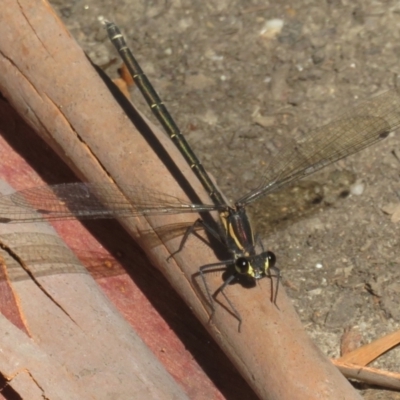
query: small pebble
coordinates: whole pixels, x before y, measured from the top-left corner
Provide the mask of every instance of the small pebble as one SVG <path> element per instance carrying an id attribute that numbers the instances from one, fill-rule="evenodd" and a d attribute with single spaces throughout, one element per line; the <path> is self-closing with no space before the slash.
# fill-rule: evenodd
<path id="1" fill-rule="evenodd" d="M 264 25 L 260 32 L 260 35 L 265 38 L 269 38 L 267 39 L 273 38 L 278 35 L 281 31 L 283 27 L 284 23 L 285 22 L 281 19 L 275 18 L 277 19 L 272 19 L 267 21 Z"/>
<path id="2" fill-rule="evenodd" d="M 365 184 L 361 182 L 357 182 L 351 186 L 350 191 L 351 194 L 359 196 L 362 195 L 365 189 Z"/>
<path id="3" fill-rule="evenodd" d="M 322 288 L 318 288 L 308 291 L 308 294 L 312 296 L 316 295 L 320 295 L 322 292 Z"/>

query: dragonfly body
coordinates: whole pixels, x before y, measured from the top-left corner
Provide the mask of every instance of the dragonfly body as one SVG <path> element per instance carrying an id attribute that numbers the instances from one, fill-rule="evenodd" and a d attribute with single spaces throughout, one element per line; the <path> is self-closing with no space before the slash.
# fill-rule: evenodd
<path id="1" fill-rule="evenodd" d="M 255 237 L 249 220 L 245 208 L 239 206 L 236 210 L 231 208 L 226 211 L 220 213 L 220 219 L 225 230 L 226 246 L 230 251 L 235 262 L 235 269 L 237 273 L 246 275 L 257 280 L 266 276 L 269 268 L 274 266 L 274 258 L 271 252 L 263 252 L 257 255 Z"/>
<path id="2" fill-rule="evenodd" d="M 400 93 L 395 89 L 381 94 L 359 104 L 334 121 L 313 130 L 299 142 L 292 143 L 283 148 L 271 161 L 262 175 L 261 184 L 237 200 L 234 207 L 227 205 L 223 196 L 205 171 L 200 162 L 186 141 L 128 48 L 118 28 L 114 24 L 106 22 L 108 35 L 131 72 L 136 83 L 158 119 L 209 194 L 213 204 L 194 204 L 165 193 L 156 192 L 144 187 L 132 186 L 118 187 L 111 183 L 75 183 L 42 187 L 24 190 L 7 196 L 0 196 L 0 223 L 8 223 L 34 221 L 73 218 L 110 218 L 126 216 L 155 215 L 218 211 L 223 229 L 222 235 L 217 235 L 214 230 L 209 231 L 223 241 L 231 255 L 230 259 L 200 267 L 199 271 L 204 283 L 213 314 L 215 297 L 220 293 L 224 295 L 240 326 L 242 320 L 240 314 L 224 293 L 225 287 L 241 276 L 245 276 L 254 282 L 267 276 L 272 277 L 272 270 L 277 278 L 277 288 L 281 274 L 275 264 L 275 257 L 273 253 L 264 250 L 261 243 L 255 237 L 246 212 L 246 206 L 261 197 L 278 190 L 297 180 L 309 175 L 330 164 L 375 143 L 388 136 L 390 132 L 400 126 Z M 214 292 L 210 290 L 205 277 L 206 273 L 223 266 L 234 270 Z M 277 289 L 271 294 L 276 303 Z"/>

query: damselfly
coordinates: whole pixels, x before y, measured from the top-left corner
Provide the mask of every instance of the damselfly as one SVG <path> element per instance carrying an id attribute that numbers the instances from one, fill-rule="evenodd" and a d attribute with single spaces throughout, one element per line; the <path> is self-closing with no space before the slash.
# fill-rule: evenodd
<path id="1" fill-rule="evenodd" d="M 246 206 L 261 197 L 267 195 L 336 161 L 360 150 L 384 138 L 400 125 L 400 108 L 399 93 L 395 90 L 388 91 L 361 103 L 333 122 L 313 130 L 301 141 L 292 146 L 284 148 L 272 159 L 263 174 L 262 181 L 258 187 L 241 197 L 232 206 L 226 203 L 222 194 L 214 184 L 195 155 L 127 46 L 118 28 L 113 23 L 105 22 L 108 34 L 131 73 L 135 81 L 153 112 L 208 192 L 213 204 L 191 204 L 164 193 L 157 193 L 142 187 L 127 187 L 121 188 L 134 202 L 122 198 L 117 187 L 108 183 L 75 183 L 33 188 L 0 197 L 0 222 L 8 223 L 40 220 L 45 215 L 46 219 L 85 218 L 112 218 L 121 216 L 167 214 L 194 212 L 218 211 L 223 229 L 221 237 L 231 255 L 231 259 L 199 267 L 199 273 L 202 278 L 212 310 L 211 319 L 215 309 L 214 301 L 220 292 L 225 297 L 233 313 L 239 322 L 239 331 L 242 320 L 241 316 L 224 292 L 225 287 L 243 275 L 254 282 L 267 276 L 276 275 L 278 284 L 272 295 L 272 301 L 276 302 L 280 273 L 275 264 L 275 257 L 272 252 L 263 250 L 261 242 L 256 241 L 246 213 Z M 231 268 L 232 273 L 228 275 L 218 289 L 211 294 L 205 276 L 211 271 L 222 267 Z"/>

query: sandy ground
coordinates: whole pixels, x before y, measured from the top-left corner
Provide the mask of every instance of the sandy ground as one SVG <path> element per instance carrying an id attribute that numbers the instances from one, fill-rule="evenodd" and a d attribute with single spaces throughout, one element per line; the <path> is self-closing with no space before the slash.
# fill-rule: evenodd
<path id="1" fill-rule="evenodd" d="M 98 20 L 100 15 L 116 22 L 124 32 L 136 56 L 194 149 L 227 196 L 234 200 L 261 183 L 271 157 L 292 138 L 302 137 L 314 127 L 322 126 L 360 100 L 396 86 L 400 69 L 400 3 L 395 1 L 334 0 L 323 2 L 314 0 L 270 2 L 237 0 L 209 1 L 119 1 L 88 0 L 84 1 L 59 1 L 51 2 L 67 26 L 94 63 L 104 67 L 111 76 L 115 76 L 119 61 Z M 360 331 L 362 344 L 400 328 L 399 285 L 399 266 L 400 223 L 394 223 L 382 210 L 387 204 L 400 202 L 400 162 L 392 153 L 400 150 L 400 138 L 396 132 L 385 140 L 302 181 L 277 195 L 266 197 L 251 206 L 253 221 L 266 247 L 276 253 L 286 289 L 309 333 L 324 352 L 331 357 L 338 356 L 344 328 Z M 399 370 L 400 350 L 393 350 L 372 365 L 395 371 Z M 360 388 L 367 399 L 395 399 L 397 393 Z M 138 91 L 132 93 L 135 103 L 143 104 Z"/>

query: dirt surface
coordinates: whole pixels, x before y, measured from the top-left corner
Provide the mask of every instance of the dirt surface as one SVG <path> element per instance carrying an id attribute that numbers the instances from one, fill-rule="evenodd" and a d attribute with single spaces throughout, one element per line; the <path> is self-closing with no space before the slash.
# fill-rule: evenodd
<path id="1" fill-rule="evenodd" d="M 290 138 L 304 135 L 312 128 L 324 124 L 358 101 L 395 86 L 400 69 L 400 5 L 394 1 L 328 1 L 272 2 L 229 0 L 215 2 L 177 1 L 87 1 L 52 1 L 53 5 L 73 35 L 94 62 L 115 78 L 119 60 L 98 20 L 102 16 L 114 21 L 120 26 L 137 58 L 206 168 L 217 180 L 220 187 L 229 198 L 236 199 L 260 183 L 266 166 L 278 147 Z M 400 138 L 397 132 L 384 141 L 326 169 L 278 196 L 269 196 L 251 206 L 254 221 L 266 247 L 276 253 L 286 289 L 309 333 L 327 356 L 338 357 L 343 330 L 349 327 L 360 332 L 360 343 L 365 343 L 400 328 L 399 295 L 400 262 L 399 258 L 400 222 L 396 224 L 382 210 L 387 204 L 400 202 L 400 162 L 391 152 L 400 150 Z M 398 372 L 400 349 L 391 351 L 372 365 Z M 368 399 L 399 399 L 395 393 L 369 389 L 362 392 Z M 138 91 L 132 93 L 135 103 L 143 104 L 142 110 L 149 115 Z"/>

